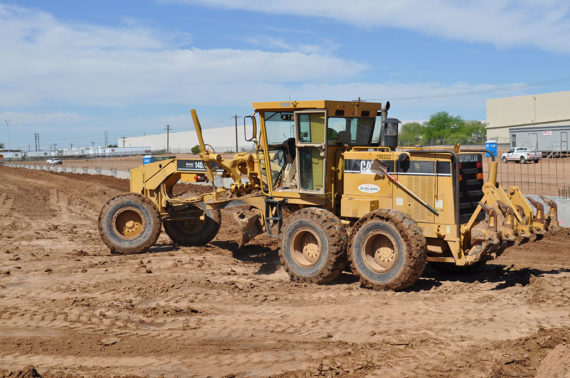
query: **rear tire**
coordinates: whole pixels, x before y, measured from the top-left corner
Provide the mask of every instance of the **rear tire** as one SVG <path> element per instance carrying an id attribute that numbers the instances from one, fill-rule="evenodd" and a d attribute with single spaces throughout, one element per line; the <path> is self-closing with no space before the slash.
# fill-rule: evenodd
<path id="1" fill-rule="evenodd" d="M 153 202 L 140 194 L 130 193 L 117 196 L 109 200 L 102 209 L 98 219 L 98 226 L 101 237 L 103 241 L 110 249 L 112 254 L 125 254 L 140 253 L 148 249 L 156 242 L 161 231 L 161 218 L 158 210 Z"/>
<path id="2" fill-rule="evenodd" d="M 338 277 L 346 265 L 346 247 L 348 238 L 345 228 L 337 217 L 329 211 L 319 208 L 306 208 L 293 213 L 288 219 L 287 225 L 282 235 L 282 245 L 279 253 L 281 262 L 288 273 L 292 281 L 303 282 L 311 282 L 320 284 L 329 283 Z"/>
<path id="3" fill-rule="evenodd" d="M 539 163 L 539 159 L 535 159 L 534 161 L 535 163 Z"/>
<path id="4" fill-rule="evenodd" d="M 521 165 L 522 164 L 525 164 L 526 162 L 526 161 L 525 157 L 521 156 L 519 161 Z"/>
<path id="5" fill-rule="evenodd" d="M 206 210 L 205 212 L 194 206 L 192 210 L 187 214 L 192 219 L 178 220 L 166 220 L 163 222 L 165 231 L 174 243 L 185 246 L 202 246 L 214 239 L 219 231 L 221 224 L 221 214 L 220 210 Z M 204 217 L 204 219 L 199 219 L 199 217 Z"/>
<path id="6" fill-rule="evenodd" d="M 349 245 L 348 255 L 353 273 L 358 276 L 362 285 L 375 290 L 402 290 L 414 284 L 423 272 L 427 261 L 426 242 L 419 227 L 410 217 L 399 211 L 391 209 L 380 209 L 367 214 L 355 223 Z"/>

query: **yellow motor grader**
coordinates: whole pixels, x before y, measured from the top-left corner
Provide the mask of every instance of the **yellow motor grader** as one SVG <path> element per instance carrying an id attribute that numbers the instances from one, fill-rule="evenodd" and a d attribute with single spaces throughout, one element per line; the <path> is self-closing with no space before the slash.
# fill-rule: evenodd
<path id="1" fill-rule="evenodd" d="M 330 283 L 350 264 L 351 270 L 367 288 L 400 290 L 413 285 L 421 275 L 427 262 L 437 265 L 463 267 L 480 264 L 498 255 L 518 238 L 539 237 L 558 228 L 556 203 L 544 197 L 549 206 L 548 214 L 541 202 L 528 200 L 516 186 L 505 191 L 497 181 L 497 161 L 490 162 L 487 182 L 483 178 L 483 150 L 466 150 L 457 145 L 451 148 L 398 147 L 398 119 L 388 118 L 389 104 L 359 101 L 293 101 L 253 103 L 254 111 L 246 130 L 256 147 L 255 153 L 238 153 L 228 160 L 204 144 L 200 123 L 195 110 L 191 111 L 200 146 L 200 159 L 170 159 L 147 164 L 131 170 L 130 193 L 115 197 L 104 205 L 99 218 L 99 229 L 103 240 L 113 253 L 137 253 L 145 251 L 156 242 L 162 227 L 176 244 L 198 246 L 211 242 L 221 227 L 220 209 L 235 208 L 234 215 L 244 231 L 239 244 L 246 243 L 262 232 L 281 238 L 280 259 L 292 280 L 319 283 Z M 197 177 L 204 177 L 213 184 L 216 175 L 231 178 L 233 183 L 229 189 L 212 187 L 212 192 L 188 198 L 173 195 L 173 186 L 179 182 L 194 182 Z"/>

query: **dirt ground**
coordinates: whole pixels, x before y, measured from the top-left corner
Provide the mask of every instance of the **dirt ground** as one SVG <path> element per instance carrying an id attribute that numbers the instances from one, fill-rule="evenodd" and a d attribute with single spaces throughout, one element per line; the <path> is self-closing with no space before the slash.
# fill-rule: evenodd
<path id="1" fill-rule="evenodd" d="M 176 247 L 165 234 L 149 253 L 126 256 L 110 255 L 99 236 L 96 225 L 98 213 L 107 199 L 128 189 L 128 181 L 108 177 L 32 171 L 0 166 L 0 376 L 61 376 L 65 375 L 106 376 L 316 376 L 456 376 L 479 377 L 553 375 L 553 371 L 570 374 L 569 350 L 570 336 L 570 236 L 568 228 L 540 241 L 510 248 L 505 254 L 476 273 L 460 275 L 442 275 L 428 268 L 415 286 L 403 292 L 376 292 L 362 288 L 350 273 L 344 273 L 336 283 L 324 286 L 292 283 L 278 261 L 278 242 L 261 236 L 239 251 L 234 241 L 238 229 L 228 213 L 223 216 L 222 232 L 206 247 Z"/>

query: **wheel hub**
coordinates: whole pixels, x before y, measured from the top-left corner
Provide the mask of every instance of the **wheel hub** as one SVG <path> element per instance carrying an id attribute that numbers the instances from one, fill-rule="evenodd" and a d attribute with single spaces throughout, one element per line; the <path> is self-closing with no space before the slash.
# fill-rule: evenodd
<path id="1" fill-rule="evenodd" d="M 320 254 L 320 250 L 318 244 L 316 244 L 311 242 L 309 243 L 304 245 L 303 250 L 303 254 L 308 260 L 312 262 L 316 262 L 317 259 L 318 261 L 318 257 Z"/>
<path id="2" fill-rule="evenodd" d="M 390 267 L 395 259 L 396 255 L 395 251 L 390 248 L 382 247 L 375 250 L 374 255 L 374 261 L 383 267 L 386 268 Z"/>
<path id="3" fill-rule="evenodd" d="M 318 236 L 311 228 L 300 228 L 294 232 L 291 238 L 291 242 L 290 251 L 291 255 L 297 264 L 303 267 L 310 267 L 316 265 L 321 256 L 321 252 L 322 248 Z"/>
<path id="4" fill-rule="evenodd" d="M 363 260 L 369 269 L 370 269 L 376 273 L 384 273 L 391 270 L 396 264 L 400 251 L 398 250 L 396 242 L 391 235 L 381 230 L 377 230 L 368 235 L 363 242 L 362 254 Z"/>
<path id="5" fill-rule="evenodd" d="M 137 237 L 144 231 L 145 225 L 144 217 L 142 213 L 139 209 L 132 207 L 126 207 L 119 210 L 113 217 L 113 230 L 120 238 L 129 240 Z"/>

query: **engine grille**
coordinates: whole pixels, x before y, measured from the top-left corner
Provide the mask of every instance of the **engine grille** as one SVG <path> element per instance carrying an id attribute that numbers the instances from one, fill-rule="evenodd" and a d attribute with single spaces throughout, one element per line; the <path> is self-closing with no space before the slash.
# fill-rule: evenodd
<path id="1" fill-rule="evenodd" d="M 483 177 L 482 154 L 459 154 L 459 175 L 460 173 L 459 189 L 460 223 L 463 224 L 469 221 L 483 195 L 482 188 L 484 182 Z M 477 219 L 481 221 L 484 217 L 484 213 L 481 213 Z"/>

